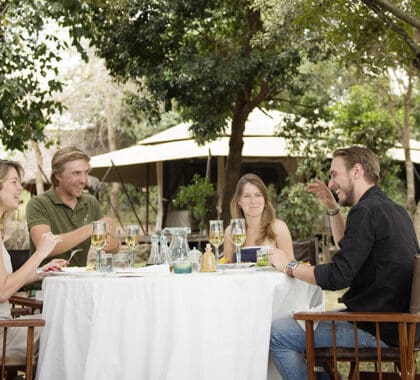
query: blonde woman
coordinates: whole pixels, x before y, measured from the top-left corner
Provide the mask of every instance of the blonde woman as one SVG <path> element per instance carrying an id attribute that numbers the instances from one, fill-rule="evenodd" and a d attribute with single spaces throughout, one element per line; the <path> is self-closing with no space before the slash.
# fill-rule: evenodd
<path id="1" fill-rule="evenodd" d="M 246 239 L 241 248 L 252 247 L 267 246 L 271 248 L 272 252 L 276 250 L 282 250 L 292 261 L 294 258 L 291 234 L 285 222 L 276 218 L 274 208 L 269 198 L 267 188 L 261 178 L 254 174 L 248 173 L 241 177 L 238 182 L 230 206 L 231 218 L 244 218 L 246 225 Z M 225 229 L 224 250 L 224 255 L 227 262 L 234 262 L 235 247 L 230 238 L 230 226 Z M 242 259 L 246 262 L 246 257 Z"/>
<path id="2" fill-rule="evenodd" d="M 10 256 L 3 243 L 3 233 L 8 217 L 18 208 L 22 189 L 21 181 L 23 170 L 20 164 L 14 161 L 0 160 L 0 272 L 0 319 L 11 319 L 9 298 L 21 288 L 25 284 L 39 280 L 42 276 L 36 271 L 42 260 L 46 258 L 56 245 L 61 239 L 51 233 L 47 233 L 42 236 L 41 243 L 36 251 L 16 272 L 12 273 L 12 268 Z M 26 358 L 26 329 L 22 328 L 9 328 L 7 335 L 7 355 L 11 357 Z M 65 265 L 65 260 L 59 260 L 55 259 L 41 268 L 46 271 L 56 267 Z M 0 330 L 0 337 L 2 343 L 3 341 L 3 330 Z M 38 341 L 38 333 L 36 330 L 36 345 Z"/>

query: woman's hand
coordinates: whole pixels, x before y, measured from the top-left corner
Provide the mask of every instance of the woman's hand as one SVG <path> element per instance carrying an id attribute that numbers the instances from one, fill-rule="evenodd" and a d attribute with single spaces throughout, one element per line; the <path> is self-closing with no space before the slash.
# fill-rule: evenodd
<path id="1" fill-rule="evenodd" d="M 43 259 L 49 256 L 49 255 L 57 244 L 62 241 L 62 238 L 57 235 L 52 234 L 51 232 L 47 232 L 42 235 L 40 242 L 36 251 L 42 258 Z"/>
<path id="2" fill-rule="evenodd" d="M 54 259 L 40 268 L 44 272 L 55 271 L 59 270 L 63 267 L 67 266 L 67 260 L 61 259 Z"/>
<path id="3" fill-rule="evenodd" d="M 337 208 L 338 206 L 333 194 L 329 188 L 321 181 L 319 179 L 315 179 L 315 181 L 310 183 L 307 183 L 307 191 L 317 196 L 318 198 L 323 204 L 327 209 L 332 209 L 330 210 Z"/>

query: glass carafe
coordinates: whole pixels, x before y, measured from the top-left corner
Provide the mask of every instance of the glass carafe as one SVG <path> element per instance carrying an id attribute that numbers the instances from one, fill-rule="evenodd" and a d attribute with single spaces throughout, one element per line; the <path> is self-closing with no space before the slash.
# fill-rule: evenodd
<path id="1" fill-rule="evenodd" d="M 167 233 L 171 235 L 170 245 L 169 246 L 171 254 L 171 259 L 172 263 L 177 260 L 183 260 L 187 259 L 189 250 L 188 240 L 187 239 L 187 235 L 191 233 L 191 227 L 167 227 L 162 230 L 163 233 Z"/>

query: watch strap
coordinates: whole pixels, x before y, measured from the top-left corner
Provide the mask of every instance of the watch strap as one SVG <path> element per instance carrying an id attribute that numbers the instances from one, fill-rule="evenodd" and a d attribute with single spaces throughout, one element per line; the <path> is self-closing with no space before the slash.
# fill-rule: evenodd
<path id="1" fill-rule="evenodd" d="M 287 275 L 293 278 L 294 278 L 293 271 L 299 264 L 299 262 L 295 260 L 292 260 L 286 265 L 285 272 Z"/>

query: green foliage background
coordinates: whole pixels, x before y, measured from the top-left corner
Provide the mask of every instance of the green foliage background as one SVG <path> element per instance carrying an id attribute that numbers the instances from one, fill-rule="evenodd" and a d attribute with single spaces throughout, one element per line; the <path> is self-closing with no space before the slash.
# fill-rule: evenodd
<path id="1" fill-rule="evenodd" d="M 208 181 L 207 178 L 202 177 L 198 174 L 195 174 L 190 184 L 179 188 L 174 200 L 174 206 L 181 208 L 185 208 L 190 211 L 192 216 L 199 224 L 200 232 L 207 228 L 206 227 L 208 222 L 207 217 L 209 211 L 209 198 L 213 195 L 214 191 L 213 184 Z"/>

